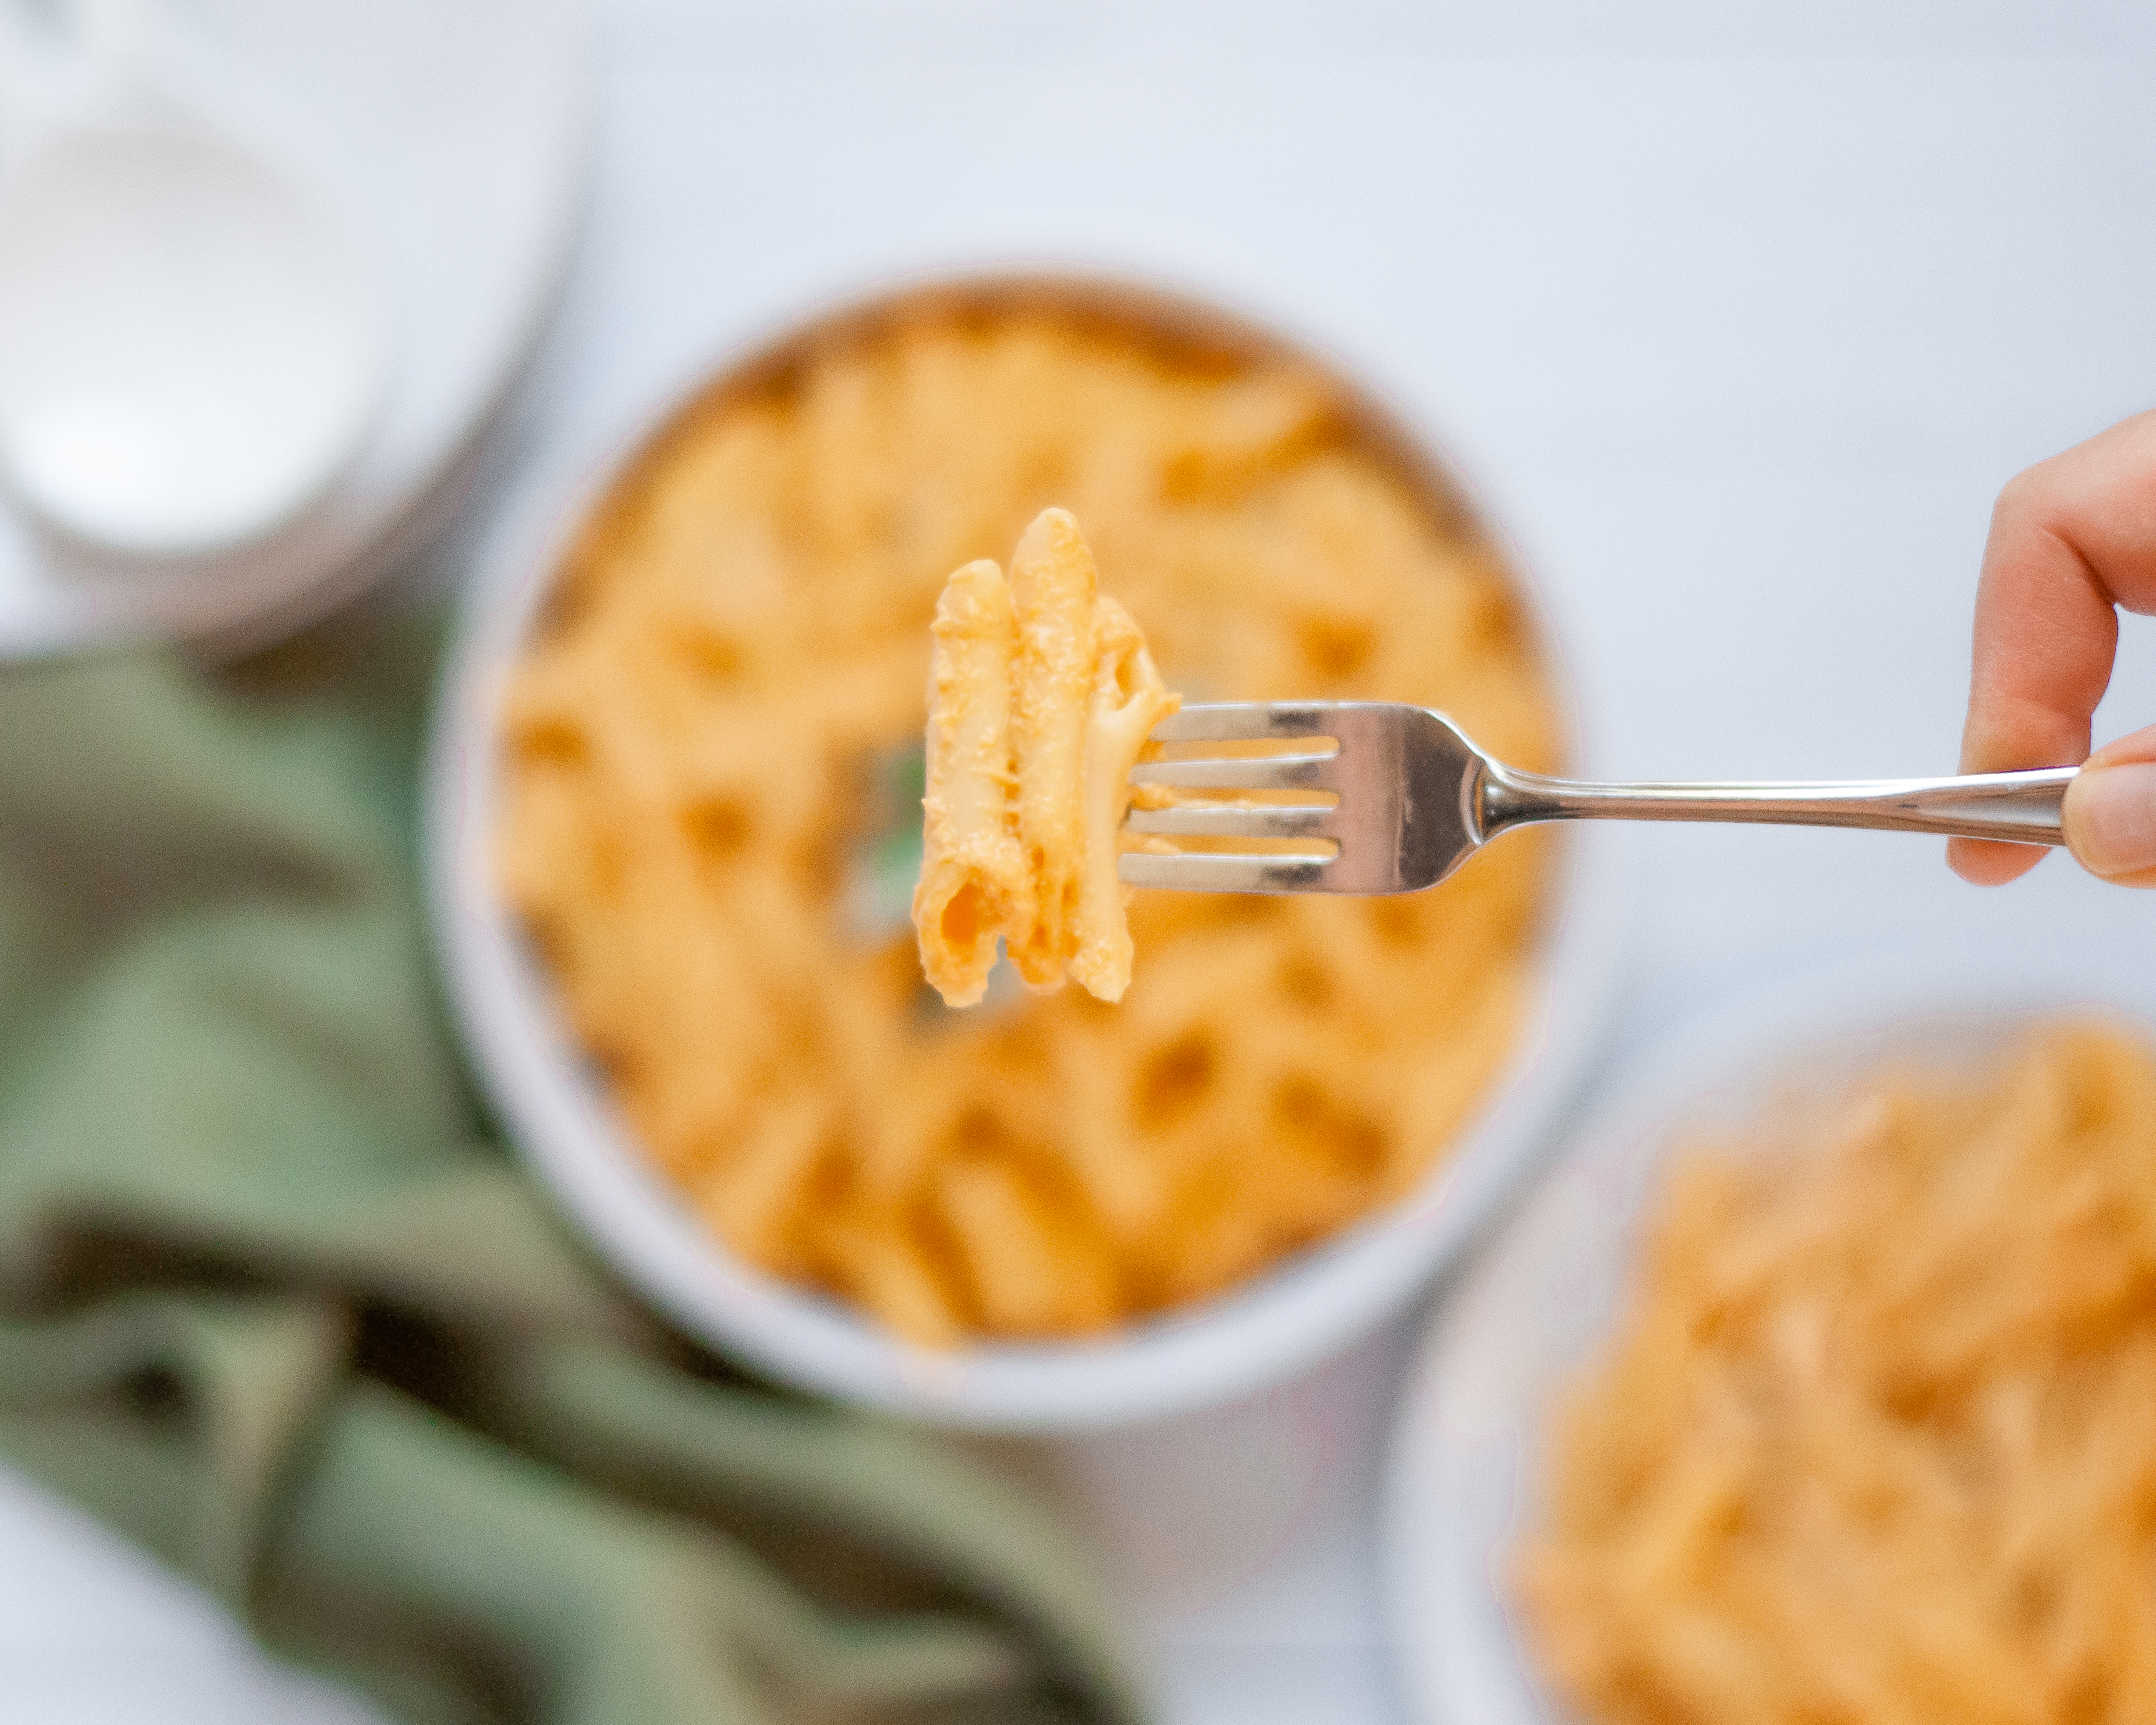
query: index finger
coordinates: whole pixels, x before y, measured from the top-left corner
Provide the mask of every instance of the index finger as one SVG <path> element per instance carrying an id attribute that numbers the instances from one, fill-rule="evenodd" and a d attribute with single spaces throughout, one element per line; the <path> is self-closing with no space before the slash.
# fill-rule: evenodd
<path id="1" fill-rule="evenodd" d="M 2138 612 L 2156 610 L 2156 413 L 2140 415 L 2021 474 L 2004 489 L 1994 509 L 1977 600 L 1969 706 L 1960 764 L 1968 773 L 2078 764 L 2088 755 L 2092 717 L 2109 680 L 2118 640 L 2117 605 Z M 1964 878 L 1987 884 L 2012 878 L 2041 857 L 2035 847 L 1957 839 L 1949 847 L 1949 861 Z"/>

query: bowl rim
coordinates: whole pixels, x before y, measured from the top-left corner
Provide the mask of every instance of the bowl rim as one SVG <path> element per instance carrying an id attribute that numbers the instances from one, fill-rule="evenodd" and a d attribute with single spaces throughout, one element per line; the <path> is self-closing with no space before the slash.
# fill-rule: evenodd
<path id="1" fill-rule="evenodd" d="M 1325 348 L 1200 297 L 1125 278 L 1037 270 L 942 276 L 839 301 L 721 357 L 634 419 L 635 430 L 575 485 L 535 480 L 484 543 L 444 658 L 431 720 L 422 810 L 423 868 L 449 994 L 479 1077 L 514 1147 L 579 1230 L 632 1288 L 699 1341 L 770 1375 L 805 1388 L 937 1424 L 986 1431 L 1081 1431 L 1178 1414 L 1260 1390 L 1339 1351 L 1397 1310 L 1459 1253 L 1533 1166 L 1558 1111 L 1578 1087 L 1599 1039 L 1624 956 L 1631 847 L 1620 829 L 1594 823 L 1563 831 L 1535 970 L 1538 983 L 1508 1063 L 1414 1191 L 1235 1288 L 1100 1337 L 1064 1342 L 981 1342 L 946 1352 L 902 1341 L 836 1300 L 781 1280 L 735 1259 L 636 1149 L 555 1007 L 550 982 L 494 889 L 493 852 L 500 693 L 566 551 L 600 501 L 685 423 L 839 335 L 934 305 L 1053 303 L 1119 320 L 1146 320 L 1317 369 L 1404 473 L 1471 525 L 1504 561 L 1520 615 L 1548 668 L 1568 754 L 1578 759 L 1578 685 L 1537 583 L 1414 421 L 1369 389 Z"/>
<path id="2" fill-rule="evenodd" d="M 1620 1310 L 1635 1257 L 1629 1244 L 1685 1123 L 1740 1119 L 1774 1095 L 1815 1096 L 1902 1053 L 1969 1053 L 2045 1017 L 2081 1009 L 2156 1024 L 2156 983 L 2113 956 L 2055 954 L 1978 955 L 1940 944 L 1846 955 L 1723 991 L 1626 1058 L 1540 1178 L 1476 1249 L 1416 1341 L 1385 1443 L 1381 1470 L 1378 1550 L 1382 1620 L 1399 1686 L 1411 1716 L 1428 1725 L 1540 1725 L 1577 1717 L 1543 1692 L 1497 1583 L 1503 1550 L 1527 1522 L 1534 1486 L 1528 1471 L 1553 1389 L 1600 1340 Z M 1522 1291 L 1551 1296 L 1522 1310 Z"/>

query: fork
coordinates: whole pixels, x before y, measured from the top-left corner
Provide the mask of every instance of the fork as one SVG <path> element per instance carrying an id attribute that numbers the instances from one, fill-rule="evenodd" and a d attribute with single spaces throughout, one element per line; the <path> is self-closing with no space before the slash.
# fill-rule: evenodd
<path id="1" fill-rule="evenodd" d="M 1957 776 L 1831 782 L 1589 784 L 1521 771 L 1489 756 L 1443 713 L 1409 704 L 1378 703 L 1205 703 L 1185 708 L 1154 727 L 1151 739 L 1162 744 L 1329 737 L 1330 750 L 1237 758 L 1142 761 L 1130 771 L 1132 784 L 1189 790 L 1331 792 L 1337 802 L 1192 802 L 1129 811 L 1126 830 L 1147 835 L 1334 842 L 1337 852 L 1249 853 L 1125 852 L 1118 862 L 1120 879 L 1133 886 L 1217 892 L 1391 893 L 1435 885 L 1499 832 L 1537 822 L 1587 819 L 1727 822 L 1877 828 L 2059 846 L 2062 797 L 2076 767 Z"/>

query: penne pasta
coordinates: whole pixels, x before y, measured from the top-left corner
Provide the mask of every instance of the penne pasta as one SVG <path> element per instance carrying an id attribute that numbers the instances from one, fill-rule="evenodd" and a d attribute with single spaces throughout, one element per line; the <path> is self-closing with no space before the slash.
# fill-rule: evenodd
<path id="1" fill-rule="evenodd" d="M 1527 833 L 1431 891 L 1393 900 L 1123 893 L 1113 876 L 1127 764 L 1172 697 L 1155 669 L 1225 701 L 1296 695 L 1409 699 L 1446 708 L 1509 760 L 1561 769 L 1550 687 L 1500 555 L 1321 373 L 1286 354 L 1193 343 L 1187 333 L 1030 297 L 957 306 L 934 301 L 814 331 L 768 370 L 730 375 L 688 405 L 624 468 L 567 551 L 505 697 L 501 742 L 500 878 L 572 1029 L 639 1146 L 732 1254 L 925 1345 L 1090 1335 L 1226 1290 L 1419 1186 L 1503 1067 L 1522 1024 L 1548 883 L 1545 847 Z M 862 919 L 859 888 L 911 846 L 888 816 L 916 794 L 923 805 L 916 931 Z M 980 1011 L 946 1012 L 922 975 L 953 1000 L 978 1000 L 1006 942 L 1045 986 Z M 923 730 L 931 708 L 921 791 L 901 778 Z M 1081 522 L 1116 595 L 1101 596 Z"/>
<path id="2" fill-rule="evenodd" d="M 1612 1725 L 1732 1720 L 1788 1725 L 1825 1722 L 2138 1721 L 2156 1716 L 2156 1045 L 2115 1022 L 2070 1019 L 2040 1027 L 1988 1073 L 1886 1072 L 1830 1110 L 1761 1121 L 1756 1145 L 1698 1145 L 1675 1165 L 1647 1233 L 1631 1311 L 1618 1334 L 1559 1408 L 1546 1460 L 1546 1512 L 1517 1556 L 1514 1578 L 1533 1651 L 1580 1719 Z"/>
<path id="3" fill-rule="evenodd" d="M 1003 931 L 1029 920 L 1033 893 L 1013 809 L 1012 694 L 1018 640 L 1009 589 L 994 562 L 979 559 L 957 570 L 939 600 L 934 624 L 924 801 L 924 864 L 911 907 L 925 972 L 948 1005 L 969 1006 L 983 997 Z"/>
<path id="4" fill-rule="evenodd" d="M 1024 981 L 1038 991 L 1053 991 L 1070 976 L 1101 1000 L 1118 1001 L 1129 983 L 1133 953 L 1116 868 L 1122 822 L 1131 798 L 1127 776 L 1156 723 L 1180 703 L 1162 683 L 1137 625 L 1115 600 L 1099 595 L 1092 555 L 1069 512 L 1050 508 L 1034 519 L 1015 552 L 1009 591 L 993 564 L 977 561 L 954 573 L 938 605 L 932 659 L 922 872 L 913 908 L 924 972 L 949 1007 L 972 1006 L 984 996 L 998 935 Z"/>
<path id="5" fill-rule="evenodd" d="M 1076 912 L 1084 849 L 1083 795 L 1086 722 L 1096 668 L 1096 575 L 1092 555 L 1068 512 L 1050 508 L 1031 523 L 1012 558 L 1011 581 L 1019 641 L 1014 699 L 1016 822 L 1034 892 L 1032 914 L 1008 944 L 1010 958 L 1028 985 L 1050 991 L 1062 984 L 1070 950 L 1067 935 Z"/>
<path id="6" fill-rule="evenodd" d="M 1082 779 L 1082 852 L 1076 904 L 1068 928 L 1070 974 L 1095 997 L 1111 1002 L 1120 1000 L 1129 983 L 1134 953 L 1125 909 L 1129 894 L 1116 876 L 1122 824 L 1132 799 L 1128 772 L 1144 750 L 1154 725 L 1180 706 L 1180 697 L 1166 690 L 1136 623 L 1116 600 L 1102 596 L 1096 607 L 1095 672 L 1087 705 Z"/>

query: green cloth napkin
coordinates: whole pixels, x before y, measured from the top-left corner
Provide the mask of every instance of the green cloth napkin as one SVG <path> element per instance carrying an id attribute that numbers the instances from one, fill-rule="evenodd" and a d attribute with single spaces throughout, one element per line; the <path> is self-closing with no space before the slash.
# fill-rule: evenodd
<path id="1" fill-rule="evenodd" d="M 350 1681 L 410 1721 L 624 1725 L 891 1719 L 1131 1721 L 1140 1716 L 1100 1596 L 1069 1536 L 1009 1480 L 901 1428 L 757 1389 L 646 1320 L 578 1249 L 541 1193 L 485 1131 L 438 997 L 415 874 L 415 773 L 432 652 L 428 631 L 348 625 L 214 678 L 148 649 L 0 670 L 0 1452 L 222 1596 L 273 1649 Z"/>

